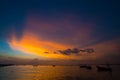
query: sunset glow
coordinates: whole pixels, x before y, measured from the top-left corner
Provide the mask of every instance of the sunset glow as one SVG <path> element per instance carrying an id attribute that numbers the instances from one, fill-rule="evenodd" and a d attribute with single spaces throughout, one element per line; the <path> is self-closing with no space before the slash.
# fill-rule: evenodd
<path id="1" fill-rule="evenodd" d="M 28 34 L 24 34 L 24 36 L 20 39 L 22 40 L 17 41 L 16 37 L 13 33 L 11 40 L 9 41 L 8 42 L 8 43 L 12 49 L 20 51 L 25 53 L 37 55 L 42 57 L 53 58 L 64 58 L 66 57 L 60 54 L 54 54 L 55 49 L 56 50 L 60 50 L 63 49 L 63 50 L 71 46 L 68 46 L 52 42 L 40 40 L 40 38 L 39 38 L 36 36 L 35 36 Z M 44 53 L 47 52 L 49 53 Z"/>
<path id="2" fill-rule="evenodd" d="M 93 63 L 98 62 L 111 62 L 116 63 L 120 61 L 118 57 L 120 52 L 119 50 L 120 48 L 119 44 L 120 40 L 119 21 L 117 14 L 119 13 L 114 4 L 113 6 L 112 3 L 109 4 L 109 1 L 105 2 L 105 3 L 101 1 L 97 3 L 93 1 L 87 2 L 91 4 L 86 4 L 86 2 L 78 0 L 73 1 L 71 0 L 49 1 L 44 3 L 44 1 L 38 0 L 38 2 L 34 1 L 33 2 L 29 1 L 23 1 L 23 4 L 18 2 L 11 1 L 7 3 L 2 3 L 6 5 L 1 5 L 1 8 L 3 8 L 1 12 L 4 15 L 1 15 L 0 36 L 0 61 L 4 63 L 7 58 L 8 62 L 16 61 L 17 58 L 19 62 L 23 62 L 21 61 L 25 59 L 35 60 L 33 59 L 42 60 L 61 60 L 70 61 L 69 64 L 70 62 L 75 60 L 76 63 L 83 62 L 89 62 Z M 112 11 L 115 10 L 117 11 Z"/>

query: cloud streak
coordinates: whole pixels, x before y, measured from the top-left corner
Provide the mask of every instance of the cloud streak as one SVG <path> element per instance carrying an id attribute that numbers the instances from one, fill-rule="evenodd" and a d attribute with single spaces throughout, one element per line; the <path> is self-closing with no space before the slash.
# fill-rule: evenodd
<path id="1" fill-rule="evenodd" d="M 73 14 L 71 15 L 66 16 L 66 14 L 65 14 L 62 16 L 57 16 L 52 19 L 48 19 L 47 17 L 42 17 L 38 14 L 36 15 L 31 13 L 27 16 L 24 29 L 22 35 L 18 41 L 16 33 L 13 33 L 11 37 L 7 42 L 12 49 L 29 55 L 30 54 L 36 55 L 46 59 L 50 58 L 55 59 L 94 59 L 102 55 L 102 54 L 106 54 L 107 50 L 104 50 L 102 53 L 102 49 L 99 53 L 98 49 L 99 50 L 103 47 L 106 46 L 105 43 L 101 42 L 101 38 L 100 41 L 95 37 L 97 36 L 93 35 L 96 32 L 94 27 L 95 27 L 93 23 L 91 22 L 85 22 L 80 19 L 81 18 L 77 18 L 78 16 Z M 94 46 L 99 44 L 102 44 L 102 47 L 99 49 Z M 111 47 L 109 50 L 113 50 Z M 92 53 L 96 53 L 97 54 L 92 54 Z M 94 43 L 97 42 L 99 43 Z"/>
<path id="2" fill-rule="evenodd" d="M 90 53 L 94 53 L 94 49 L 90 48 L 86 49 L 82 49 L 74 48 L 72 49 L 60 50 L 58 50 L 58 52 L 65 55 L 69 55 L 74 54 L 78 55 L 83 52 Z"/>

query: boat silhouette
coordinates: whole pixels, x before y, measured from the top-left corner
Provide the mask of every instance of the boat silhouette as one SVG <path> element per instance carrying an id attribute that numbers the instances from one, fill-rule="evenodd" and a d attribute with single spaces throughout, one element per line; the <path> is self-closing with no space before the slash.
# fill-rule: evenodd
<path id="1" fill-rule="evenodd" d="M 54 67 L 57 65 L 52 65 Z"/>
<path id="2" fill-rule="evenodd" d="M 93 68 L 91 66 L 87 65 L 83 65 L 79 67 L 82 68 L 83 68 L 91 70 Z"/>
<path id="3" fill-rule="evenodd" d="M 98 72 L 103 71 L 108 71 L 112 72 L 112 68 L 111 67 L 107 67 L 97 66 L 96 65 L 97 69 Z"/>
<path id="4" fill-rule="evenodd" d="M 31 66 L 35 67 L 39 66 L 39 64 L 34 64 Z"/>

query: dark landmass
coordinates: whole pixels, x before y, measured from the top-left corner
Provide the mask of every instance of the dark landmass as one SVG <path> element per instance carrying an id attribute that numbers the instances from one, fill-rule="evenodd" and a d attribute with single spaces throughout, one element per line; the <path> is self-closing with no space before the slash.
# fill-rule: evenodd
<path id="1" fill-rule="evenodd" d="M 0 64 L 0 67 L 12 66 L 15 64 Z"/>
<path id="2" fill-rule="evenodd" d="M 50 64 L 46 65 L 42 64 L 35 64 L 37 65 L 33 64 L 0 64 L 0 67 L 12 66 L 17 65 L 27 65 L 40 66 L 51 66 L 49 65 L 56 66 L 77 66 L 90 65 L 95 65 L 93 66 L 100 65 L 108 65 L 106 64 L 84 64 L 72 65 L 62 65 L 54 64 L 56 65 Z M 111 65 L 120 65 L 120 64 L 108 64 Z"/>

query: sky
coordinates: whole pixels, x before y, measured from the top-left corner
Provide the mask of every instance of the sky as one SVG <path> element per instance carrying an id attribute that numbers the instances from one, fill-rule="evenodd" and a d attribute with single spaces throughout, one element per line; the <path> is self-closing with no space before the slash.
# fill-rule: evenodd
<path id="1" fill-rule="evenodd" d="M 120 13 L 119 8 L 120 10 L 119 1 L 117 0 L 2 0 L 4 1 L 0 1 L 0 63 L 22 63 L 26 60 L 26 64 L 28 60 L 33 62 L 36 63 L 40 62 L 45 64 L 50 63 L 49 61 L 53 61 L 52 62 L 57 61 L 60 63 L 72 63 L 93 62 L 91 63 L 99 62 L 120 63 L 120 44 L 119 46 L 120 38 Z"/>

